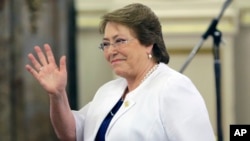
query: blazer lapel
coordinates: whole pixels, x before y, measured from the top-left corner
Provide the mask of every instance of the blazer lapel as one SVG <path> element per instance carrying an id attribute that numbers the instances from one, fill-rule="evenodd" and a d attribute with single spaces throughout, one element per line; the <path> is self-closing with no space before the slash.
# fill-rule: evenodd
<path id="1" fill-rule="evenodd" d="M 110 134 L 109 133 L 109 132 L 118 119 L 122 117 L 122 115 L 123 115 L 133 107 L 136 103 L 135 101 L 131 100 L 125 100 L 120 108 L 114 116 L 111 121 L 107 130 L 106 135 Z"/>
<path id="2" fill-rule="evenodd" d="M 100 98 L 93 100 L 95 101 L 92 106 L 94 112 L 95 111 L 98 109 L 99 112 L 94 114 L 97 114 L 97 116 L 94 115 L 90 113 L 91 117 L 90 115 L 91 118 L 88 118 L 88 123 L 91 123 L 87 128 L 89 132 L 88 134 L 92 134 L 94 136 L 90 137 L 94 139 L 100 126 L 104 119 L 111 110 L 119 100 L 121 97 L 126 86 L 123 87 L 125 88 L 121 87 L 117 89 L 113 89 L 112 91 L 107 92 L 103 92 L 104 95 L 102 97 L 98 97 Z M 108 93 L 106 96 L 105 93 Z M 102 103 L 101 105 L 99 104 Z"/>

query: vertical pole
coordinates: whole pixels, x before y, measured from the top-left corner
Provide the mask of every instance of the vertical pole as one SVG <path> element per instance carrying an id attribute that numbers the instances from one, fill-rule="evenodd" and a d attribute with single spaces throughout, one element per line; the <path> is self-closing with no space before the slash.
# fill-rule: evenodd
<path id="1" fill-rule="evenodd" d="M 218 141 L 223 141 L 222 121 L 222 119 L 221 114 L 222 116 L 221 107 L 221 72 L 220 55 L 219 48 L 221 40 L 221 36 L 222 36 L 220 31 L 216 30 L 215 30 L 212 36 L 213 36 L 214 42 L 213 52 L 214 54 L 214 65 L 215 77 L 216 93 L 216 97 L 217 115 L 217 131 Z"/>

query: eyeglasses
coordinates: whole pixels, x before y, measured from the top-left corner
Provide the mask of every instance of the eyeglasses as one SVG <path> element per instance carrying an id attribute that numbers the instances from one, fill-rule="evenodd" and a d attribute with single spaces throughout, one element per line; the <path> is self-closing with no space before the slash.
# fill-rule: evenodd
<path id="1" fill-rule="evenodd" d="M 107 50 L 111 45 L 116 48 L 124 47 L 129 41 L 134 40 L 132 39 L 117 39 L 117 41 L 116 39 L 114 43 L 106 42 L 104 42 L 100 44 L 99 48 L 103 51 Z"/>

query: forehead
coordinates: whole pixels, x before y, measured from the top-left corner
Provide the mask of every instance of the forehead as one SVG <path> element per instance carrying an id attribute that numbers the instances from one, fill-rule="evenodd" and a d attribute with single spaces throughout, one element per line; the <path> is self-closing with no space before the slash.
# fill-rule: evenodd
<path id="1" fill-rule="evenodd" d="M 105 27 L 104 34 L 104 39 L 113 39 L 119 37 L 134 37 L 134 33 L 132 29 L 127 26 L 124 25 L 119 23 L 113 22 L 108 22 Z"/>

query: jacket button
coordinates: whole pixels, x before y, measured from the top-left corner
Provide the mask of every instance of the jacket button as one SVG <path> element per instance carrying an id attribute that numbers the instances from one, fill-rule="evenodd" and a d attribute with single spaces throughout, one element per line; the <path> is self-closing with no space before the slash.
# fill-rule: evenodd
<path id="1" fill-rule="evenodd" d="M 125 101 L 124 106 L 127 107 L 129 106 L 129 101 Z"/>

